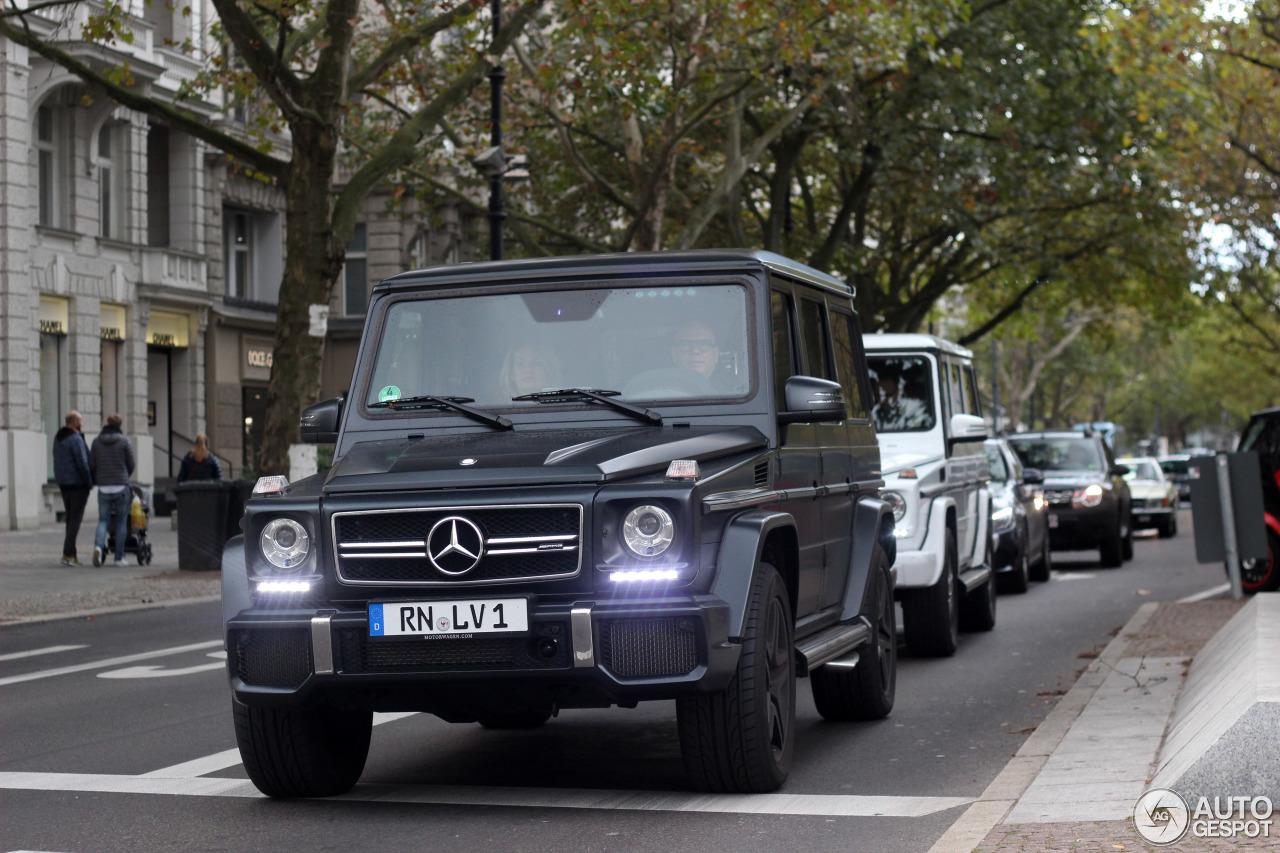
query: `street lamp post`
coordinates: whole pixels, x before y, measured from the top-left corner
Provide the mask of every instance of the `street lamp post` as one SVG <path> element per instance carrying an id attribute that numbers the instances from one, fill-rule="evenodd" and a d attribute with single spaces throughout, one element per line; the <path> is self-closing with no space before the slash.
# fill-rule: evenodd
<path id="1" fill-rule="evenodd" d="M 500 261 L 504 257 L 503 234 L 503 223 L 506 217 L 504 206 L 503 183 L 503 170 L 497 169 L 489 175 L 490 185 L 489 216 L 490 230 L 490 259 Z M 491 88 L 491 145 L 501 156 L 502 148 L 502 93 L 505 74 L 502 65 L 496 65 L 489 73 Z M 492 32 L 493 41 L 497 43 L 501 30 L 501 0 L 491 0 Z"/>

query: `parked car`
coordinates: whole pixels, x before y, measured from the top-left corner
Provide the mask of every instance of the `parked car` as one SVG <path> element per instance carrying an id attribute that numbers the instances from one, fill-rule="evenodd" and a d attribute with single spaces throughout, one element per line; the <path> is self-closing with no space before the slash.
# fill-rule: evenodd
<path id="1" fill-rule="evenodd" d="M 1177 534 L 1177 514 L 1179 507 L 1178 486 L 1165 477 L 1159 461 L 1152 457 L 1131 457 L 1117 460 L 1119 464 L 1129 469 L 1124 478 L 1128 484 L 1132 500 L 1134 529 L 1156 529 L 1160 538 L 1171 538 Z"/>
<path id="2" fill-rule="evenodd" d="M 1109 448 L 1097 432 L 1085 430 L 1025 433 L 1009 436 L 1009 442 L 1023 464 L 1044 471 L 1044 495 L 1049 504 L 1049 528 L 1051 548 L 1064 551 L 1098 549 L 1103 567 L 1118 567 L 1133 556 L 1132 504 L 1128 485 L 1123 478 L 1128 469 L 1116 464 Z"/>
<path id="3" fill-rule="evenodd" d="M 1266 560 L 1247 560 L 1242 562 L 1242 584 L 1245 591 L 1251 593 L 1280 590 L 1280 497 L 1280 408 L 1273 408 L 1254 413 L 1243 432 L 1239 447 L 1239 451 L 1253 451 L 1258 454 L 1262 478 L 1264 519 L 1267 527 L 1268 556 Z"/>
<path id="4" fill-rule="evenodd" d="M 1189 466 L 1190 461 L 1193 457 L 1185 452 L 1158 457 L 1158 462 L 1167 479 L 1174 483 L 1178 490 L 1179 501 L 1189 502 L 1191 492 Z"/>
<path id="5" fill-rule="evenodd" d="M 271 797 L 326 796 L 348 791 L 362 775 L 374 711 L 417 711 L 497 729 L 540 727 L 562 708 L 604 707 L 674 699 L 684 766 L 694 787 L 716 792 L 761 792 L 779 788 L 791 769 L 795 735 L 796 677 L 809 675 L 818 712 L 830 720 L 876 719 L 890 714 L 896 682 L 893 513 L 880 496 L 882 477 L 861 337 L 849 287 L 828 275 L 766 252 L 708 251 L 617 255 L 454 265 L 399 275 L 374 287 L 349 395 L 319 403 L 302 413 L 302 440 L 335 444 L 332 469 L 297 482 L 265 476 L 246 505 L 242 536 L 227 544 L 222 569 L 225 637 L 237 740 L 250 780 Z"/>
<path id="6" fill-rule="evenodd" d="M 991 478 L 992 520 L 996 544 L 993 551 L 993 567 L 1002 590 L 1017 593 L 1026 593 L 1031 580 L 1043 582 L 1050 580 L 1052 564 L 1048 527 L 1048 506 L 1043 493 L 1044 474 L 1037 469 L 1024 467 L 1005 438 L 993 438 L 986 441 L 986 450 Z"/>
<path id="7" fill-rule="evenodd" d="M 991 567 L 991 503 L 985 441 L 987 433 L 977 395 L 970 351 L 942 338 L 917 334 L 876 334 L 864 336 L 870 380 L 877 396 L 872 412 L 880 444 L 885 483 L 884 498 L 893 506 L 897 541 L 897 591 L 903 607 L 904 635 L 908 647 L 917 655 L 948 656 L 956 653 L 959 629 L 991 630 L 996 619 L 996 588 Z"/>

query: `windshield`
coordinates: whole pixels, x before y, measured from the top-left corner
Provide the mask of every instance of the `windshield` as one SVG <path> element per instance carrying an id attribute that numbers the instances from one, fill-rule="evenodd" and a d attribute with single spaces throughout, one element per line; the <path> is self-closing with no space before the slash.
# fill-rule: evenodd
<path id="1" fill-rule="evenodd" d="M 1064 437 L 1060 438 L 1046 438 L 1010 439 L 1010 444 L 1024 466 L 1049 471 L 1088 471 L 1099 472 L 1103 470 L 1103 459 L 1095 442 L 1085 438 Z"/>
<path id="2" fill-rule="evenodd" d="M 616 392 L 621 400 L 698 400 L 741 397 L 751 389 L 751 350 L 747 327 L 747 289 L 739 285 L 655 286 L 640 288 L 597 288 L 404 300 L 392 304 L 386 312 L 366 405 L 424 395 L 458 397 L 481 408 L 534 408 L 551 404 L 597 405 L 580 396 L 569 402 L 563 398 L 512 400 L 523 395 L 573 388 Z"/>
<path id="3" fill-rule="evenodd" d="M 932 392 L 931 365 L 928 359 L 920 356 L 882 356 L 868 355 L 868 374 L 878 400 L 872 412 L 877 432 L 927 431 L 935 426 L 935 411 Z"/>
<path id="4" fill-rule="evenodd" d="M 1125 481 L 1140 480 L 1159 481 L 1163 479 L 1158 464 L 1150 460 L 1120 460 L 1118 464 L 1123 464 L 1131 470 L 1124 477 Z"/>

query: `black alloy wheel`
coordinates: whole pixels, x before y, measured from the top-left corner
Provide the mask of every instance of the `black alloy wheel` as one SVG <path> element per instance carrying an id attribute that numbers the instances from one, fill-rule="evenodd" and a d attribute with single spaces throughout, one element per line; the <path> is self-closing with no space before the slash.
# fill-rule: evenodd
<path id="1" fill-rule="evenodd" d="M 897 659 L 896 636 L 896 614 L 889 561 L 878 544 L 873 559 L 873 573 L 869 581 L 867 615 L 872 624 L 871 642 L 859 649 L 859 659 L 853 668 L 822 666 L 812 672 L 810 678 L 815 704 L 821 716 L 828 721 L 876 720 L 886 718 L 891 711 L 895 701 Z"/>
<path id="2" fill-rule="evenodd" d="M 954 529 L 947 527 L 945 537 L 943 570 L 939 579 L 930 587 L 910 590 L 903 600 L 904 633 L 907 646 L 914 655 L 937 657 L 951 657 L 958 648 L 961 592 L 957 572 L 958 560 Z"/>
<path id="3" fill-rule="evenodd" d="M 698 790 L 721 793 L 765 793 L 778 789 L 789 775 L 794 749 L 796 671 L 793 639 L 794 619 L 784 583 L 774 567 L 762 562 L 756 569 L 749 606 L 744 619 L 737 670 L 728 687 L 718 694 L 677 699 L 677 720 L 683 760 L 689 779 Z"/>
<path id="4" fill-rule="evenodd" d="M 1041 551 L 1039 559 L 1033 566 L 1030 573 L 1031 579 L 1037 582 L 1046 582 L 1050 580 L 1051 576 L 1052 566 L 1051 549 L 1047 529 L 1043 535 Z"/>
<path id="5" fill-rule="evenodd" d="M 1029 543 L 1029 531 L 1024 525 L 1019 531 L 1019 542 L 1018 551 L 1013 560 L 1011 570 L 999 575 L 998 579 L 1000 591 L 1017 594 L 1022 594 L 1028 592 L 1031 575 L 1030 562 L 1028 555 Z"/>

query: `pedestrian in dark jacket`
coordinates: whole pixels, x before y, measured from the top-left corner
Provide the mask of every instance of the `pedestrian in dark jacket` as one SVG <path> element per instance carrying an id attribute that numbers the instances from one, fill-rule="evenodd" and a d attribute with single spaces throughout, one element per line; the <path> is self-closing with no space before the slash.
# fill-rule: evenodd
<path id="1" fill-rule="evenodd" d="M 99 520 L 95 534 L 94 567 L 105 563 L 108 524 L 115 533 L 115 565 L 124 565 L 124 553 L 132 496 L 128 483 L 136 464 L 133 446 L 128 438 L 122 434 L 122 416 L 110 414 L 102 431 L 95 439 L 90 450 L 90 465 L 94 481 L 98 487 Z"/>
<path id="2" fill-rule="evenodd" d="M 82 416 L 75 410 L 66 413 L 64 426 L 55 434 L 53 452 L 55 480 L 59 487 L 64 505 L 66 526 L 61 563 L 73 567 L 81 565 L 77 557 L 76 540 L 93 483 L 88 448 L 82 433 Z"/>
<path id="3" fill-rule="evenodd" d="M 208 445 L 208 439 L 205 434 L 201 434 L 196 437 L 193 449 L 183 458 L 176 482 L 181 483 L 191 480 L 222 480 L 222 473 L 219 461 L 215 455 L 210 452 Z"/>

